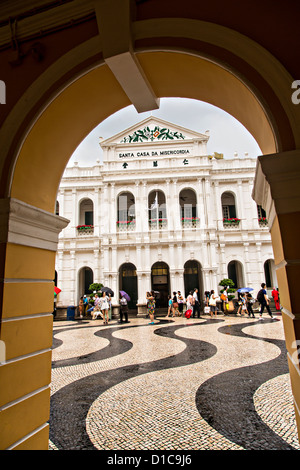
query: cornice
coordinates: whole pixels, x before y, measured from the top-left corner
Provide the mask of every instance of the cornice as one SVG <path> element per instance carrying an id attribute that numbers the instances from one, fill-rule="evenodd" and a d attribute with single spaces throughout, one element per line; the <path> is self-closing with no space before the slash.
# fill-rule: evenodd
<path id="1" fill-rule="evenodd" d="M 16 199 L 4 199 L 0 200 L 0 243 L 10 243 L 44 249 L 52 251 L 56 251 L 58 242 L 58 234 L 68 225 L 69 220 L 32 206 Z"/>

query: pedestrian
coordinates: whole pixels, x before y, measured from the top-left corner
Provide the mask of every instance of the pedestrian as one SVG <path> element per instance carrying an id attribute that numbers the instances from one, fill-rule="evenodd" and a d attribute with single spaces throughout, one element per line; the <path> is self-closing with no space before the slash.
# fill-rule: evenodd
<path id="1" fill-rule="evenodd" d="M 274 287 L 271 294 L 273 298 L 275 303 L 275 307 L 277 311 L 280 311 L 281 310 L 280 305 L 279 293 L 278 289 L 277 289 Z"/>
<path id="2" fill-rule="evenodd" d="M 240 303 L 241 303 L 238 310 L 237 314 L 239 314 L 239 312 L 241 312 L 241 316 L 243 316 L 247 313 L 248 315 L 247 304 L 246 297 L 244 292 L 240 297 Z"/>
<path id="3" fill-rule="evenodd" d="M 255 317 L 253 310 L 253 306 L 254 300 L 251 294 L 251 293 L 248 292 L 246 295 L 246 302 L 249 319 L 252 316 L 254 319 Z"/>
<path id="4" fill-rule="evenodd" d="M 268 313 L 271 318 L 271 319 L 275 319 L 272 314 L 269 304 L 269 301 L 266 289 L 266 285 L 267 284 L 263 283 L 261 284 L 261 288 L 257 295 L 257 300 L 260 304 L 261 308 L 260 309 L 260 315 L 259 319 L 261 320 L 264 318 L 262 317 L 264 309 L 266 308 Z"/>
<path id="5" fill-rule="evenodd" d="M 191 291 L 190 290 L 188 297 L 187 295 L 186 304 L 186 310 L 191 310 L 189 309 L 193 310 L 193 306 L 194 302 L 193 292 Z"/>
<path id="6" fill-rule="evenodd" d="M 172 304 L 173 310 L 173 315 L 174 317 L 179 315 L 178 308 L 178 303 L 177 294 L 174 290 L 173 295 L 173 299 L 172 297 L 173 306 Z"/>
<path id="7" fill-rule="evenodd" d="M 103 318 L 103 315 L 100 309 L 100 305 L 99 303 L 95 305 L 95 306 L 88 310 L 89 311 L 91 311 L 92 318 L 93 320 L 97 319 L 98 316 L 100 316 L 100 318 Z"/>
<path id="8" fill-rule="evenodd" d="M 123 316 L 124 314 L 125 322 L 126 323 L 128 323 L 128 304 L 126 299 L 124 296 L 120 296 L 120 323 L 123 323 Z"/>
<path id="9" fill-rule="evenodd" d="M 182 295 L 180 291 L 178 291 L 177 300 L 178 298 L 178 306 L 179 316 L 182 316 L 183 314 L 184 297 Z"/>
<path id="10" fill-rule="evenodd" d="M 224 315 L 227 315 L 228 305 L 228 293 L 227 291 L 228 287 L 225 287 L 225 288 L 221 294 L 220 298 L 221 302 L 221 308 Z"/>
<path id="11" fill-rule="evenodd" d="M 200 305 L 198 297 L 198 290 L 196 287 L 194 290 L 193 296 L 194 300 L 193 317 L 194 319 L 197 311 L 197 317 L 200 318 Z"/>
<path id="12" fill-rule="evenodd" d="M 151 292 L 147 292 L 146 296 L 147 302 L 147 312 L 151 320 L 149 324 L 154 324 L 155 303 L 155 298 L 154 293 L 152 290 Z"/>
<path id="13" fill-rule="evenodd" d="M 109 317 L 108 313 L 109 307 L 109 299 L 106 294 L 106 292 L 103 292 L 102 296 L 100 299 L 99 305 L 102 313 L 103 315 L 103 320 L 104 324 L 108 324 Z"/>
<path id="14" fill-rule="evenodd" d="M 83 296 L 84 309 L 83 307 L 84 315 L 85 317 L 87 312 L 88 306 L 88 299 L 86 295 Z"/>
<path id="15" fill-rule="evenodd" d="M 168 312 L 166 318 L 169 318 L 170 314 L 173 316 L 173 303 L 171 295 L 168 295 Z"/>
<path id="16" fill-rule="evenodd" d="M 210 291 L 205 291 L 204 294 L 204 299 L 205 305 L 207 305 L 208 307 L 209 303 L 210 295 Z"/>
<path id="17" fill-rule="evenodd" d="M 211 319 L 212 318 L 214 313 L 216 317 L 217 315 L 217 307 L 216 303 L 218 296 L 215 295 L 214 290 L 211 290 L 209 302 L 210 310 Z"/>
<path id="18" fill-rule="evenodd" d="M 83 317 L 83 312 L 84 306 L 83 297 L 80 297 L 79 304 L 78 309 L 79 307 L 79 314 L 81 320 Z"/>

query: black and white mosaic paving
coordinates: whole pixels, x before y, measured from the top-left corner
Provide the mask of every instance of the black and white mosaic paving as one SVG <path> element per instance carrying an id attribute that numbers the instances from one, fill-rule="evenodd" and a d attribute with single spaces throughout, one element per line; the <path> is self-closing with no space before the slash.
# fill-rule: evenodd
<path id="1" fill-rule="evenodd" d="M 211 319 L 157 318 L 154 325 L 148 325 L 149 320 L 141 318 L 131 318 L 129 324 L 120 324 L 113 320 L 105 327 L 100 320 L 72 322 L 54 322 L 52 383 L 49 448 L 61 450 L 286 450 L 299 450 L 293 403 L 289 378 L 282 320 L 272 321 L 265 316 L 265 320 L 221 316 Z"/>

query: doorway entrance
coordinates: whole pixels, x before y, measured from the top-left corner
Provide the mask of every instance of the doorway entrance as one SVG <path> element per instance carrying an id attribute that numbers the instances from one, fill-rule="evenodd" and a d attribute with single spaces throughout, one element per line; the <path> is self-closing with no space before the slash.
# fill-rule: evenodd
<path id="1" fill-rule="evenodd" d="M 162 262 L 157 262 L 152 266 L 151 273 L 151 284 L 152 288 L 151 290 L 155 292 L 156 304 L 156 308 L 166 308 L 168 305 L 168 296 L 170 293 L 170 284 L 169 267 L 166 263 Z"/>
<path id="2" fill-rule="evenodd" d="M 123 290 L 130 296 L 130 300 L 128 303 L 128 308 L 131 310 L 137 310 L 138 292 L 138 287 L 137 280 L 136 267 L 131 263 L 124 263 L 119 270 L 119 290 Z"/>

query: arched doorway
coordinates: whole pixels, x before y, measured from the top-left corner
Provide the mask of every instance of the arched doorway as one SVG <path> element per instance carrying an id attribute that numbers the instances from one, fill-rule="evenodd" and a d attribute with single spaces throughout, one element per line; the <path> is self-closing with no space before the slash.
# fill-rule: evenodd
<path id="1" fill-rule="evenodd" d="M 243 267 L 241 262 L 234 260 L 228 264 L 228 278 L 232 280 L 234 282 L 236 289 L 243 288 L 241 287 L 246 287 L 244 284 L 244 280 Z"/>
<path id="2" fill-rule="evenodd" d="M 289 28 L 289 54 L 282 59 L 279 41 L 267 41 L 265 27 L 250 36 L 248 19 L 234 7 L 230 21 L 220 17 L 219 8 L 208 4 L 204 14 L 191 4 L 185 15 L 186 4 L 176 4 L 175 16 L 170 18 L 172 4 L 164 1 L 154 14 L 148 10 L 150 2 L 139 2 L 137 16 L 130 19 L 132 37 L 123 36 L 132 47 L 127 55 L 143 73 L 126 74 L 133 89 L 144 73 L 151 88 L 139 98 L 127 92 L 128 81 L 123 88 L 115 77 L 125 75 L 108 66 L 103 57 L 118 57 L 118 48 L 113 35 L 122 28 L 103 28 L 102 21 L 106 19 L 105 8 L 114 8 L 114 2 L 97 2 L 100 14 L 93 12 L 78 22 L 69 21 L 42 39 L 51 52 L 41 66 L 22 69 L 24 80 L 15 81 L 5 50 L 3 71 L 8 83 L 17 83 L 18 88 L 10 97 L 3 113 L 0 142 L 1 183 L 0 187 L 3 230 L 1 257 L 1 319 L 17 318 L 9 330 L 7 322 L 2 322 L 1 339 L 9 344 L 7 357 L 17 370 L 4 396 L 4 404 L 10 403 L 11 424 L 2 444 L 5 448 L 47 447 L 48 432 L 46 423 L 49 404 L 49 374 L 51 366 L 51 318 L 47 313 L 53 301 L 53 279 L 56 242 L 50 235 L 61 231 L 68 222 L 54 216 L 56 194 L 60 179 L 69 157 L 79 143 L 97 123 L 124 106 L 146 100 L 154 89 L 157 96 L 183 96 L 210 102 L 225 110 L 242 122 L 258 142 L 265 157 L 258 161 L 257 184 L 254 193 L 256 202 L 265 208 L 272 233 L 282 302 L 287 313 L 284 318 L 286 338 L 298 338 L 298 293 L 295 287 L 299 278 L 298 245 L 293 222 L 298 219 L 297 199 L 289 190 L 297 188 L 300 136 L 299 132 L 300 110 L 291 101 L 292 76 L 297 76 L 297 60 L 293 60 L 295 23 Z M 30 244 L 19 232 L 15 233 L 10 223 L 17 213 L 23 225 L 43 220 L 40 237 L 30 237 Z M 24 288 L 24 298 L 35 299 L 35 305 L 23 305 L 23 313 L 16 311 L 9 300 L 16 283 L 20 293 Z M 31 374 L 30 383 L 14 378 L 28 370 L 27 362 L 38 351 L 39 367 L 34 370 L 47 372 Z M 20 323 L 31 332 L 31 340 L 18 347 L 14 338 Z M 23 426 L 15 425 L 20 402 L 31 420 Z M 299 362 L 290 364 L 294 389 L 299 390 Z M 290 172 L 283 199 L 281 180 L 288 160 Z M 113 16 L 121 27 L 129 18 L 115 10 Z M 103 54 L 103 43 L 105 51 L 109 44 L 116 46 L 115 54 Z M 41 326 L 33 315 L 42 314 L 44 336 L 40 336 Z M 295 350 L 291 339 L 286 343 L 291 359 Z M 280 22 L 280 13 L 276 10 L 272 20 Z M 281 186 L 281 192 L 270 191 Z M 75 32 L 73 40 L 67 34 Z M 7 364 L 0 366 L 7 371 Z"/>
<path id="3" fill-rule="evenodd" d="M 198 298 L 200 302 L 203 298 L 203 288 L 202 275 L 201 266 L 199 262 L 194 260 L 190 260 L 185 263 L 184 268 L 184 282 L 185 294 L 185 298 L 187 297 L 190 291 L 194 291 L 196 287 L 198 290 Z"/>
<path id="4" fill-rule="evenodd" d="M 128 304 L 129 309 L 133 310 L 137 310 L 138 292 L 138 288 L 136 268 L 132 263 L 125 263 L 120 266 L 119 271 L 119 290 L 123 290 L 130 296 L 130 300 Z"/>
<path id="5" fill-rule="evenodd" d="M 267 259 L 264 264 L 265 282 L 267 287 L 270 288 L 277 287 L 277 280 L 276 276 L 275 265 L 274 260 L 270 259 Z"/>
<path id="6" fill-rule="evenodd" d="M 155 293 L 156 301 L 156 308 L 164 308 L 168 306 L 168 296 L 170 293 L 170 285 L 169 266 L 164 262 L 156 262 L 151 269 L 151 285 L 152 289 Z"/>
<path id="7" fill-rule="evenodd" d="M 93 283 L 93 272 L 91 268 L 87 267 L 83 267 L 79 270 L 78 275 L 78 301 L 81 296 L 90 294 L 93 292 L 89 290 L 89 286 Z"/>

